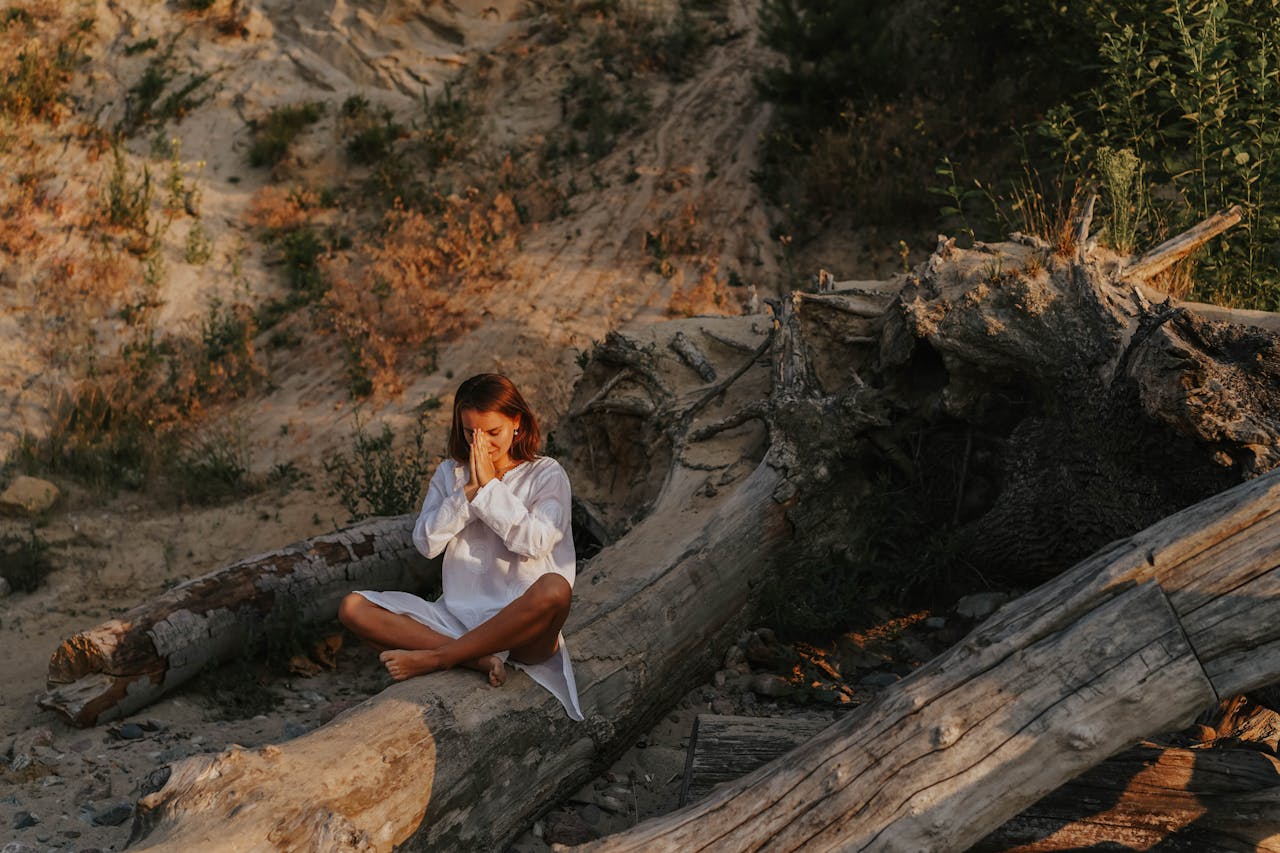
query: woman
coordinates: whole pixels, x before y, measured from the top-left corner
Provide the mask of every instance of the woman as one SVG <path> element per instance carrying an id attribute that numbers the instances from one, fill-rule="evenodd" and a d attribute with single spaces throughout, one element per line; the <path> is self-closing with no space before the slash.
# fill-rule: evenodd
<path id="1" fill-rule="evenodd" d="M 582 720 L 574 677 L 561 629 L 569 612 L 576 559 L 570 527 L 570 485 L 564 470 L 554 459 L 536 454 L 541 440 L 536 418 L 512 382 L 499 374 L 482 374 L 463 381 L 455 395 L 447 458 L 435 471 L 412 535 L 416 546 L 428 558 L 443 552 L 443 595 L 434 603 L 405 592 L 356 591 L 346 596 L 338 609 L 341 623 L 380 651 L 380 659 L 396 681 L 458 665 L 484 671 L 495 688 L 505 681 L 504 661 L 509 659 L 560 699 L 571 719 Z"/>

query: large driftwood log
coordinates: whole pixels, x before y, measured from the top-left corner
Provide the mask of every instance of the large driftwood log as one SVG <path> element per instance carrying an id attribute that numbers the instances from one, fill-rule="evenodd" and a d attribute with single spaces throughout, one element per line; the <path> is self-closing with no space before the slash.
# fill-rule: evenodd
<path id="1" fill-rule="evenodd" d="M 66 639 L 52 654 L 48 672 L 48 690 L 37 702 L 77 726 L 87 726 L 129 714 L 176 688 L 202 670 L 235 657 L 252 637 L 282 627 L 330 622 L 339 600 L 353 588 L 420 588 L 430 576 L 427 562 L 417 553 L 410 539 L 410 526 L 405 519 L 372 519 L 344 530 L 241 561 L 179 585 L 116 618 Z"/>
<path id="2" fill-rule="evenodd" d="M 620 430 L 601 436 L 599 482 L 583 473 L 584 490 L 603 496 L 610 481 L 616 494 L 630 494 L 634 481 L 667 477 L 655 506 L 622 540 L 606 548 L 580 570 L 567 632 L 586 723 L 569 721 L 556 699 L 517 672 L 497 691 L 469 671 L 445 672 L 396 684 L 322 728 L 278 746 L 193 757 L 176 765 L 163 789 L 141 800 L 133 834 L 142 849 L 252 850 L 261 849 L 386 850 L 397 844 L 414 849 L 499 849 L 555 799 L 580 787 L 609 757 L 622 751 L 711 667 L 740 630 L 748 595 L 789 533 L 782 506 L 774 497 L 782 471 L 760 460 L 765 450 L 760 431 L 749 425 L 689 448 L 663 430 L 696 406 L 690 429 L 769 392 L 769 365 L 756 357 L 770 326 L 760 318 L 697 319 L 610 340 L 589 372 L 601 382 L 581 386 L 574 408 L 592 408 L 592 397 L 621 369 L 645 384 L 614 383 L 618 396 L 662 410 L 630 436 Z M 702 341 L 724 378 L 746 365 L 734 383 L 708 388 L 666 343 L 675 330 Z M 746 345 L 746 354 L 700 334 L 703 327 Z M 642 420 L 619 409 L 596 407 L 611 418 Z M 652 427 L 657 445 L 632 440 Z M 600 504 L 617 513 L 623 503 Z M 603 453 L 619 454 L 606 465 Z"/>
<path id="3" fill-rule="evenodd" d="M 1280 472 L 1274 472 L 1196 505 L 1101 551 L 1068 573 L 1009 604 L 952 649 L 796 750 L 695 805 L 580 849 L 593 851 L 708 850 L 830 850 L 935 851 L 965 849 L 1045 794 L 1150 732 L 1183 727 L 1218 697 L 1242 692 L 1280 678 L 1280 563 Z"/>
<path id="4" fill-rule="evenodd" d="M 1110 758 L 1033 805 L 974 846 L 969 853 L 1050 853 L 1054 851 L 1096 849 L 1158 850 L 1164 853 L 1277 853 L 1280 849 L 1280 761 L 1274 755 L 1248 749 L 1202 749 L 1168 748 L 1145 743 Z"/>

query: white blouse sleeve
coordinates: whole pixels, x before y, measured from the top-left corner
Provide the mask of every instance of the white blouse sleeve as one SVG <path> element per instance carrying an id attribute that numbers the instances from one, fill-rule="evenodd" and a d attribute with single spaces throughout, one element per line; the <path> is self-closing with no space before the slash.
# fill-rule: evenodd
<path id="1" fill-rule="evenodd" d="M 428 558 L 434 557 L 441 553 L 452 539 L 465 527 L 472 517 L 463 489 L 456 488 L 454 475 L 456 463 L 447 460 L 438 466 L 432 478 L 420 513 L 415 523 L 412 538 L 417 549 Z"/>
<path id="2" fill-rule="evenodd" d="M 548 556 L 556 545 L 567 535 L 570 528 L 571 491 L 567 475 L 557 462 L 538 473 L 539 480 L 527 505 L 501 480 L 494 478 L 477 492 L 470 504 L 471 511 L 498 535 L 509 550 L 522 556 L 536 558 Z"/>

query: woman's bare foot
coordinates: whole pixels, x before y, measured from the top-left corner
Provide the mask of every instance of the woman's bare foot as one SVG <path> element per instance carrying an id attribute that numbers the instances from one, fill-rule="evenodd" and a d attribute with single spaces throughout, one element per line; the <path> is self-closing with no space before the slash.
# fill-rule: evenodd
<path id="1" fill-rule="evenodd" d="M 446 668 L 443 664 L 438 653 L 433 650 L 406 650 L 397 649 L 384 651 L 378 656 L 391 676 L 398 681 Z"/>
<path id="2" fill-rule="evenodd" d="M 505 667 L 502 659 L 494 655 L 488 655 L 476 660 L 477 668 L 482 668 L 487 670 L 489 683 L 494 687 L 500 687 L 505 683 L 506 677 Z"/>

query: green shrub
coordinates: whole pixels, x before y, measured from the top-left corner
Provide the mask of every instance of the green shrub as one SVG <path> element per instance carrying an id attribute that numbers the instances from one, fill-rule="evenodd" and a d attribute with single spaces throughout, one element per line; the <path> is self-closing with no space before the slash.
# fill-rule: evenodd
<path id="1" fill-rule="evenodd" d="M 274 166 L 285 158 L 293 141 L 309 126 L 319 121 L 324 116 L 325 108 L 319 101 L 275 108 L 262 121 L 251 124 L 253 138 L 249 148 L 248 157 L 250 165 L 255 167 Z"/>
<path id="2" fill-rule="evenodd" d="M 353 436 L 349 455 L 337 451 L 324 460 L 324 468 L 330 478 L 332 491 L 339 499 L 353 521 L 372 516 L 392 516 L 410 513 L 417 510 L 433 466 L 431 457 L 424 448 L 425 425 L 420 421 L 407 447 L 397 452 L 394 447 L 395 435 L 389 425 L 384 424 L 380 433 L 370 436 L 358 422 Z"/>

